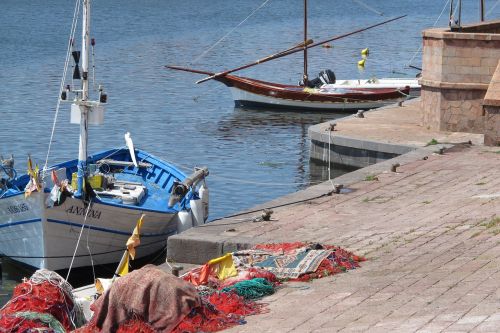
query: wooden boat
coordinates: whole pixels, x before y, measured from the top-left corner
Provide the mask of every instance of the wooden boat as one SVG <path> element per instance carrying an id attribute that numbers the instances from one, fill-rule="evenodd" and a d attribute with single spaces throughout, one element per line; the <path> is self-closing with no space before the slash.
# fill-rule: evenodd
<path id="1" fill-rule="evenodd" d="M 291 109 L 289 110 L 356 111 L 362 109 L 372 109 L 406 100 L 410 93 L 410 87 L 406 85 L 385 88 L 377 87 L 372 88 L 360 87 L 328 87 L 324 85 L 318 88 L 312 88 L 301 86 L 279 84 L 232 75 L 218 75 L 210 72 L 173 66 L 168 66 L 169 68 L 213 76 L 215 80 L 220 82 L 229 87 L 236 107 Z"/>
<path id="2" fill-rule="evenodd" d="M 335 84 L 326 84 L 321 87 L 326 89 L 333 88 L 360 88 L 383 89 L 398 87 L 407 86 L 410 88 L 409 98 L 419 97 L 421 93 L 421 87 L 418 81 L 418 78 L 409 79 L 407 78 L 370 78 L 372 79 L 354 80 L 341 80 L 337 79 Z"/>
<path id="3" fill-rule="evenodd" d="M 99 99 L 92 101 L 88 75 L 90 46 L 89 30 L 90 12 L 90 0 L 83 0 L 81 76 L 79 66 L 80 52 L 72 50 L 73 42 L 68 49 L 67 60 L 73 55 L 75 62 L 74 80 L 80 83 L 78 87 L 66 86 L 62 78 L 60 101 L 68 101 L 68 94 L 74 93 L 75 98 L 71 100 L 71 122 L 80 124 L 79 153 L 78 158 L 49 167 L 38 171 L 29 158 L 28 173 L 17 177 L 13 159 L 3 160 L 0 164 L 0 254 L 32 267 L 53 270 L 119 262 L 131 234 L 139 218 L 144 215 L 141 233 L 142 243 L 137 249 L 137 258 L 152 254 L 165 247 L 167 238 L 180 228 L 185 229 L 195 224 L 204 224 L 208 213 L 208 193 L 203 179 L 209 174 L 206 168 L 198 169 L 188 177 L 176 167 L 134 147 L 129 135 L 124 135 L 128 148 L 112 149 L 91 155 L 87 155 L 88 125 L 102 123 L 107 99 L 102 87 L 96 92 Z"/>
<path id="4" fill-rule="evenodd" d="M 214 73 L 176 66 L 165 66 L 170 69 L 179 70 L 208 75 L 205 79 L 196 82 L 200 83 L 212 79 L 221 82 L 230 88 L 236 106 L 274 108 L 298 110 L 343 111 L 356 111 L 360 109 L 371 109 L 403 101 L 409 96 L 410 87 L 402 83 L 396 82 L 386 87 L 366 87 L 360 86 L 344 87 L 328 85 L 336 82 L 332 71 L 323 71 L 317 79 L 310 80 L 308 75 L 307 50 L 314 47 L 367 30 L 403 17 L 393 18 L 380 23 L 316 43 L 309 39 L 307 35 L 307 0 L 304 0 L 304 41 L 291 48 L 237 68 L 218 73 Z M 303 77 L 299 85 L 286 85 L 237 76 L 229 75 L 230 73 L 301 51 L 304 53 L 304 68 Z"/>

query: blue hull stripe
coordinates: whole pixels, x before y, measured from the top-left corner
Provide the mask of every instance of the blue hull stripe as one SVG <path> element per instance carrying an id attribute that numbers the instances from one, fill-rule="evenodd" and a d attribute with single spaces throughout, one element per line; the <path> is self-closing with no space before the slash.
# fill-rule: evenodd
<path id="1" fill-rule="evenodd" d="M 122 235 L 129 236 L 131 236 L 131 232 L 126 232 L 110 229 L 99 227 L 87 225 L 85 225 L 85 228 L 89 228 L 92 230 L 100 231 L 105 232 Z M 47 219 L 48 222 L 60 224 L 65 225 L 73 226 L 81 228 L 82 224 L 75 223 L 64 221 L 52 219 Z M 144 237 L 152 237 L 167 236 L 171 235 L 175 233 L 175 231 L 170 231 L 170 232 L 154 234 L 142 234 L 139 236 Z"/>
<path id="2" fill-rule="evenodd" d="M 87 224 L 86 228 L 90 228 L 92 230 L 100 231 L 105 232 L 122 235 L 129 236 L 131 235 L 131 232 L 124 232 L 116 230 L 99 227 L 93 226 L 88 226 Z M 0 225 L 0 228 L 10 227 L 18 225 L 34 223 L 41 222 L 41 219 L 37 218 L 38 219 L 25 220 L 9 223 L 7 223 Z M 64 221 L 51 219 L 47 219 L 48 222 L 66 225 L 78 227 L 82 228 L 82 224 L 80 224 Z M 150 237 L 169 236 L 175 233 L 177 231 L 173 230 L 168 232 L 163 233 L 151 234 L 141 234 L 140 237 Z"/>
<path id="3" fill-rule="evenodd" d="M 41 222 L 41 219 L 39 218 L 35 219 L 25 220 L 14 222 L 2 224 L 1 223 L 0 228 L 9 227 L 17 225 L 27 224 L 32 223 Z"/>

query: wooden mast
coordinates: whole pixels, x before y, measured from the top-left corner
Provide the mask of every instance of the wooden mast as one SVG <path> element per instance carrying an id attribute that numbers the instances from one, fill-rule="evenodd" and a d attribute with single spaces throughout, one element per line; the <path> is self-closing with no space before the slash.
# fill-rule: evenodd
<path id="1" fill-rule="evenodd" d="M 307 58 L 308 60 L 307 49 L 308 49 L 307 44 L 307 0 L 304 0 L 304 44 L 303 49 L 304 61 L 303 80 L 304 86 L 307 86 L 308 78 L 308 65 Z"/>

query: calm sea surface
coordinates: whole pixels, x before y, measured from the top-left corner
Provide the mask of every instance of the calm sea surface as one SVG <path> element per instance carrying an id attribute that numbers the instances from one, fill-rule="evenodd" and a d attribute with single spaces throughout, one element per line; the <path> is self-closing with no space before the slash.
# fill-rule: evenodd
<path id="1" fill-rule="evenodd" d="M 259 0 L 170 1 L 166 0 L 119 1 L 102 0 L 93 2 L 92 35 L 96 40 L 96 80 L 105 85 L 109 97 L 105 125 L 90 129 L 89 152 L 124 146 L 123 133 L 130 132 L 136 146 L 174 163 L 188 172 L 195 166 L 207 165 L 210 171 L 211 219 L 224 216 L 297 190 L 324 178 L 322 174 L 310 174 L 307 126 L 337 117 L 326 113 L 292 113 L 235 109 L 228 89 L 218 82 L 193 83 L 202 76 L 163 69 L 167 63 L 214 71 L 232 68 L 295 45 L 302 40 L 302 0 L 271 0 L 215 47 L 210 48 L 264 2 Z M 24 172 L 28 153 L 41 165 L 45 163 L 73 11 L 73 3 L 65 0 L 28 1 L 24 0 L 1 0 L 0 9 L 0 155 L 14 154 L 18 172 Z M 338 78 L 403 77 L 418 74 L 415 70 L 405 68 L 421 45 L 421 30 L 434 24 L 446 2 L 437 0 L 399 1 L 371 0 L 368 5 L 385 15 L 381 16 L 354 1 L 311 0 L 309 4 L 309 35 L 315 42 L 399 15 L 408 14 L 406 18 L 338 41 L 329 49 L 319 47 L 309 51 L 310 77 L 325 69 L 332 69 Z M 301 78 L 302 64 L 301 55 L 297 54 L 242 71 L 241 75 L 283 83 L 295 83 Z M 49 164 L 78 157 L 78 126 L 69 124 L 68 106 L 63 106 L 58 118 Z M 478 1 L 464 1 L 463 23 L 478 20 Z M 370 55 L 362 72 L 357 67 L 361 48 L 370 48 Z M 437 26 L 447 25 L 447 7 Z M 499 5 L 486 17 L 499 17 Z M 420 67 L 420 52 L 410 64 Z M 4 270 L 4 290 L 9 283 Z"/>

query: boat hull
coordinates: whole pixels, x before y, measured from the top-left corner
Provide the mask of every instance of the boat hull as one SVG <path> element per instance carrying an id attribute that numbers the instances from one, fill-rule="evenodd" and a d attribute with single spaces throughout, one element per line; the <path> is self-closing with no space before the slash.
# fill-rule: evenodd
<path id="1" fill-rule="evenodd" d="M 68 197 L 62 205 L 48 208 L 44 206 L 47 194 L 41 193 L 34 193 L 26 199 L 21 195 L 0 199 L 0 210 L 5 217 L 0 225 L 0 252 L 14 260 L 36 268 L 43 268 L 53 270 L 60 270 L 69 268 L 74 254 L 74 261 L 72 267 L 82 267 L 105 264 L 114 263 L 119 261 L 126 247 L 125 245 L 141 215 L 145 214 L 143 227 L 141 231 L 141 245 L 137 249 L 137 258 L 144 257 L 154 253 L 164 248 L 167 237 L 176 233 L 177 225 L 175 214 L 170 213 L 147 211 L 140 209 L 132 209 L 101 203 L 94 203 L 87 212 L 81 200 Z"/>
<path id="2" fill-rule="evenodd" d="M 410 90 L 409 97 L 412 98 L 419 97 L 421 94 L 421 87 L 419 83 L 417 78 L 413 79 L 399 78 L 379 78 L 381 79 L 345 80 L 337 80 L 336 83 L 324 85 L 323 87 L 328 88 L 358 88 L 381 89 L 392 88 L 409 86 Z"/>
<path id="3" fill-rule="evenodd" d="M 263 95 L 253 93 L 233 87 L 231 87 L 230 90 L 236 107 L 244 107 L 257 109 L 262 108 L 268 108 L 284 110 L 294 110 L 327 111 L 331 110 L 339 112 L 348 112 L 371 109 L 393 104 L 406 99 L 405 97 L 401 97 L 389 100 L 371 101 L 362 101 L 358 102 L 350 101 L 337 101 L 333 102 L 323 101 L 307 101 L 288 99 Z"/>
<path id="4" fill-rule="evenodd" d="M 316 89 L 306 88 L 299 86 L 275 84 L 269 82 L 229 75 L 215 78 L 230 88 L 236 106 L 276 108 L 282 109 L 303 110 L 336 111 L 340 112 L 345 111 L 352 111 L 376 108 L 396 103 L 407 99 L 410 91 L 410 87 L 406 86 L 398 88 L 354 88 Z"/>

